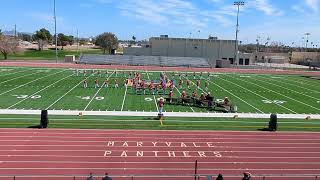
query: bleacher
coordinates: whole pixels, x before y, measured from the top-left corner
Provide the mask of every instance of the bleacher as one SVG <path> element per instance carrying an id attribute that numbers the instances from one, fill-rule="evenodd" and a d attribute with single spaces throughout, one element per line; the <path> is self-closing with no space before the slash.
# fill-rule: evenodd
<path id="1" fill-rule="evenodd" d="M 76 63 L 87 64 L 91 64 L 112 65 L 122 65 L 143 66 L 170 66 L 177 67 L 175 66 L 192 67 L 210 67 L 209 63 L 208 62 L 205 58 L 187 57 L 175 57 L 153 56 L 139 56 L 117 55 L 103 55 L 83 54 Z"/>

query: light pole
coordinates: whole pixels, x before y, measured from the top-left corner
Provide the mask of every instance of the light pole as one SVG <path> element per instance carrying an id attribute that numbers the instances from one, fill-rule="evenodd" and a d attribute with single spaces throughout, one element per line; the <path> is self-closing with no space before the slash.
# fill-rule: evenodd
<path id="1" fill-rule="evenodd" d="M 55 51 L 56 59 L 56 63 L 58 63 L 58 54 L 57 45 L 57 41 L 58 37 L 57 39 L 57 34 L 56 19 L 56 0 L 54 0 L 54 21 L 55 29 L 54 27 L 55 31 Z"/>
<path id="2" fill-rule="evenodd" d="M 236 1 L 235 0 L 234 5 L 237 6 L 237 18 L 236 31 L 236 35 L 235 50 L 234 59 L 236 63 L 237 66 L 238 64 L 238 40 L 239 24 L 239 18 L 240 6 L 243 6 L 244 4 L 244 2 L 242 1 Z"/>
<path id="3" fill-rule="evenodd" d="M 307 47 L 309 39 L 308 39 L 311 34 L 309 33 L 307 33 L 305 34 L 306 38 L 306 50 L 307 52 Z"/>

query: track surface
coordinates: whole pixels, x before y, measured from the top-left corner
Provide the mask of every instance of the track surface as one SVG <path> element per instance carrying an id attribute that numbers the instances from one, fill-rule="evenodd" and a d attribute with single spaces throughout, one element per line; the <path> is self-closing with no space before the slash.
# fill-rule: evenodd
<path id="1" fill-rule="evenodd" d="M 320 174 L 320 133 L 272 132 L 243 132 L 221 131 L 149 131 L 127 130 L 82 130 L 48 129 L 41 130 L 35 129 L 0 129 L 0 176 L 16 174 L 17 179 L 67 179 L 71 180 L 72 175 L 84 175 L 91 173 L 102 175 L 106 172 L 116 176 L 112 179 L 130 180 L 130 177 L 119 177 L 119 175 L 137 174 L 144 175 L 189 175 L 194 174 L 194 162 L 198 159 L 198 174 L 210 174 L 215 175 L 219 173 L 227 175 L 227 179 L 242 179 L 234 176 L 239 176 L 244 172 L 248 171 L 255 175 L 255 179 L 262 179 L 262 174 L 274 174 L 272 178 L 265 178 L 278 180 L 291 179 L 315 179 L 315 174 Z M 133 179 L 153 179 L 157 180 L 166 179 L 194 179 L 190 177 L 137 177 Z M 44 176 L 51 175 L 67 175 L 70 177 L 45 177 L 37 178 L 33 175 Z M 11 177 L 0 177 L 2 179 L 14 179 Z M 301 177 L 306 175 L 314 175 L 313 177 Z M 30 175 L 22 178 L 21 175 Z M 281 177 L 284 173 L 286 177 Z M 75 179 L 85 179 L 79 177 Z M 293 177 L 299 175 L 300 177 Z"/>

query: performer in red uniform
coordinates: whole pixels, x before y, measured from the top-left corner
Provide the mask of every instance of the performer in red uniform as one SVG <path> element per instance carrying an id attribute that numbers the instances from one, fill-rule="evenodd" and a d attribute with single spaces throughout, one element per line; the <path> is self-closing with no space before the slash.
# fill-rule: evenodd
<path id="1" fill-rule="evenodd" d="M 190 90 L 190 82 L 189 78 L 186 82 L 188 90 L 189 88 Z"/>
<path id="2" fill-rule="evenodd" d="M 104 87 L 108 88 L 109 86 L 109 80 L 107 79 L 105 79 L 104 83 Z"/>
<path id="3" fill-rule="evenodd" d="M 161 97 L 158 104 L 159 106 L 159 114 L 162 115 L 163 113 L 164 101 L 165 100 Z"/>
<path id="4" fill-rule="evenodd" d="M 86 78 L 83 82 L 83 87 L 86 88 L 88 87 L 88 84 Z"/>
<path id="5" fill-rule="evenodd" d="M 115 79 L 115 86 L 113 87 L 118 88 L 119 86 L 119 84 L 118 79 Z"/>
<path id="6" fill-rule="evenodd" d="M 170 89 L 169 96 L 170 101 L 168 102 L 172 103 L 172 100 L 174 95 L 172 90 L 171 91 Z"/>
<path id="7" fill-rule="evenodd" d="M 185 91 L 184 90 L 181 94 L 182 104 L 185 104 L 186 103 L 187 95 Z"/>
<path id="8" fill-rule="evenodd" d="M 96 78 L 95 83 L 95 88 L 99 88 L 99 82 L 98 78 Z"/>
<path id="9" fill-rule="evenodd" d="M 197 89 L 200 89 L 200 80 L 197 80 L 196 83 Z"/>
<path id="10" fill-rule="evenodd" d="M 208 91 L 208 89 L 209 83 L 207 79 L 205 82 L 205 90 Z"/>

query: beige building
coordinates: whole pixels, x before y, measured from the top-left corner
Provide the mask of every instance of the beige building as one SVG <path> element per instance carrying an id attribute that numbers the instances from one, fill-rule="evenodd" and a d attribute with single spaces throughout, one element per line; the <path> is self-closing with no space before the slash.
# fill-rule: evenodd
<path id="1" fill-rule="evenodd" d="M 209 61 L 224 60 L 228 60 L 232 64 L 234 64 L 235 46 L 235 40 L 218 40 L 217 38 L 203 39 L 176 38 L 170 38 L 167 36 L 162 36 L 158 37 L 154 37 L 150 38 L 148 45 L 141 47 L 132 47 L 124 48 L 124 55 L 145 56 L 157 56 L 180 57 L 191 57 L 204 58 Z M 243 58 L 243 65 L 247 64 L 248 66 L 252 61 L 246 60 L 251 58 Z M 235 63 L 239 65 L 239 62 Z"/>

